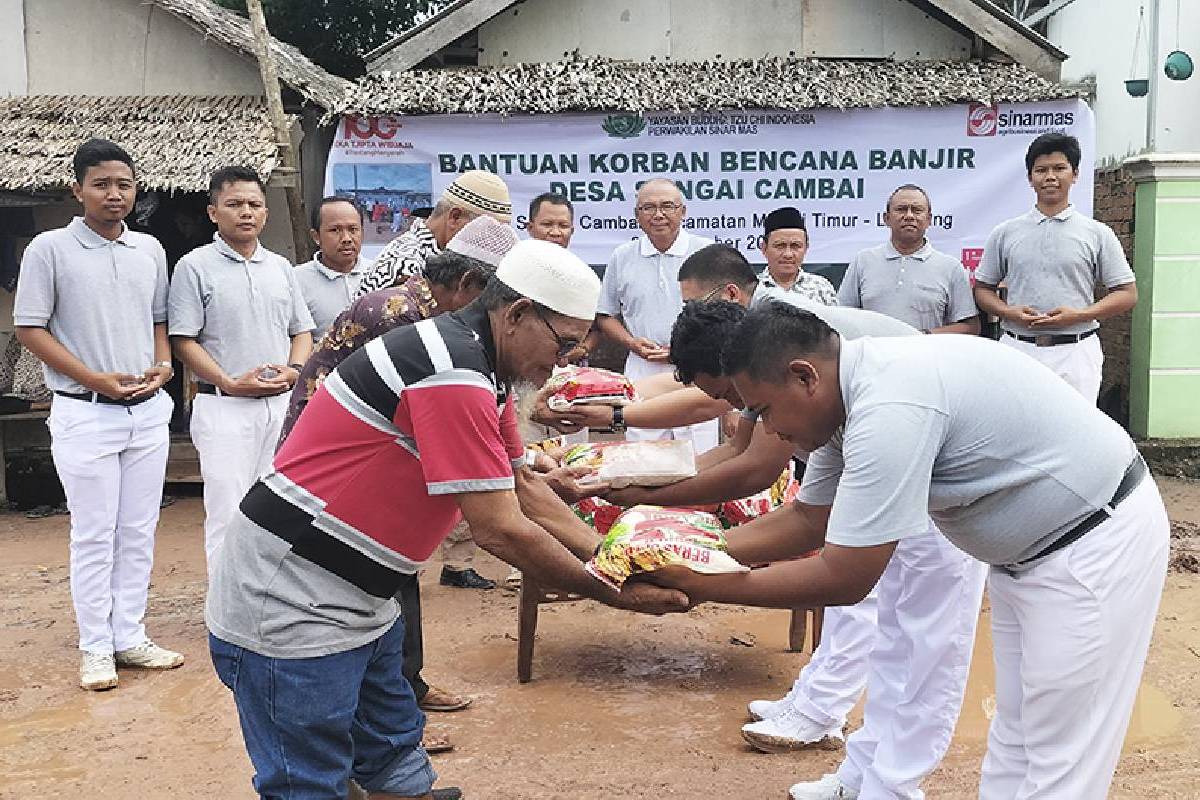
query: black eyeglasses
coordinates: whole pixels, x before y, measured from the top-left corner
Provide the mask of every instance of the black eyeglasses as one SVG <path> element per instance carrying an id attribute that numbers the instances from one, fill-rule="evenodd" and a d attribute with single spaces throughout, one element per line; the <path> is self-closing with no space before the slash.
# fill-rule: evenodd
<path id="1" fill-rule="evenodd" d="M 702 304 L 706 304 L 709 302 L 719 293 L 725 288 L 725 284 L 720 284 L 709 292 L 702 298 L 698 302 Z"/>
<path id="2" fill-rule="evenodd" d="M 555 340 L 558 348 L 556 358 L 559 360 L 563 359 L 580 345 L 580 340 L 573 338 L 560 336 L 539 309 L 537 315 L 551 333 Z"/>

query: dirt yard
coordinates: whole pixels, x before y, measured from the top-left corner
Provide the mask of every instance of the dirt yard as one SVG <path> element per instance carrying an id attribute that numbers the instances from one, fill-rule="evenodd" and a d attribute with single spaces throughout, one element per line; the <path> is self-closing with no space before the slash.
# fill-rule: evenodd
<path id="1" fill-rule="evenodd" d="M 782 696 L 805 657 L 785 652 L 788 613 L 705 606 L 686 616 L 659 619 L 629 616 L 586 601 L 543 608 L 532 683 L 518 686 L 515 675 L 516 595 L 499 590 L 484 593 L 440 588 L 434 568 L 424 577 L 428 679 L 475 696 L 468 711 L 431 716 L 432 722 L 455 738 L 456 751 L 433 758 L 445 785 L 460 785 L 471 798 L 781 798 L 793 781 L 816 778 L 837 765 L 838 752 L 761 755 L 744 747 L 739 735 L 747 699 Z M 184 651 L 188 664 L 172 673 L 121 673 L 120 689 L 89 695 L 76 687 L 77 652 L 68 586 L 66 516 L 31 521 L 18 514 L 0 515 L 0 798 L 251 798 L 250 775 L 231 698 L 215 677 L 208 660 L 202 610 L 204 583 L 200 500 L 186 497 L 164 511 L 148 619 L 149 631 L 161 644 Z M 1200 575 L 1184 572 L 1170 575 L 1139 700 L 1111 797 L 1197 799 L 1200 789 Z M 930 800 L 974 797 L 992 694 L 988 626 L 984 619 L 958 734 L 942 767 L 925 784 Z M 1193 537 L 1200 529 L 1200 484 L 1164 479 L 1163 489 L 1179 534 Z M 499 579 L 508 568 L 484 557 L 480 571 Z M 1186 550 L 1197 542 L 1180 539 L 1181 567 L 1200 565 Z"/>

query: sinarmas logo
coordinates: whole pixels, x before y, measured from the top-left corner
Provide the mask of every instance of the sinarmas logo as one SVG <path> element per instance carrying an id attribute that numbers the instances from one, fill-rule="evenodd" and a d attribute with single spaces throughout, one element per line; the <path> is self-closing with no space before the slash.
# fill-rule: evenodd
<path id="1" fill-rule="evenodd" d="M 968 108 L 967 127 L 967 135 L 975 137 L 984 136 L 995 136 L 997 131 L 999 110 L 997 105 L 990 105 L 979 103 L 971 103 Z"/>
<path id="2" fill-rule="evenodd" d="M 639 114 L 613 114 L 606 117 L 601 126 L 610 137 L 627 139 L 639 136 L 646 129 L 646 120 Z"/>

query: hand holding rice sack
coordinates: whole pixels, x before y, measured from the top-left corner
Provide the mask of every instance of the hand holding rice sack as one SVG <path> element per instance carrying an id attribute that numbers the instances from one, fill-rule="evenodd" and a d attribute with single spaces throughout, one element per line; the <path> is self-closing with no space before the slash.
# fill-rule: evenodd
<path id="1" fill-rule="evenodd" d="M 705 512 L 649 506 L 637 506 L 622 513 L 614 523 L 593 558 L 585 565 L 585 569 L 596 578 L 618 590 L 629 577 L 671 567 L 685 567 L 699 574 L 715 574 L 745 572 L 750 570 L 728 555 L 725 536 L 719 521 L 714 515 Z"/>

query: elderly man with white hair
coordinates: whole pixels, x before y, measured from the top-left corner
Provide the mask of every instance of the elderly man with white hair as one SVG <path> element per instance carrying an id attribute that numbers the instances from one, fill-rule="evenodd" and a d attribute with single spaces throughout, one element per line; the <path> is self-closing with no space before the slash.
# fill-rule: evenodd
<path id="1" fill-rule="evenodd" d="M 432 798 L 433 771 L 420 742 L 425 720 L 401 667 L 404 623 L 393 595 L 404 580 L 419 570 L 462 513 L 482 547 L 545 583 L 626 609 L 655 613 L 686 609 L 686 595 L 645 584 L 629 584 L 618 594 L 583 570 L 599 539 L 527 467 L 507 386 L 522 381 L 541 385 L 591 328 L 601 283 L 587 265 L 564 249 L 546 242 L 525 240 L 508 252 L 479 299 L 461 311 L 417 322 L 377 337 L 341 363 L 324 381 L 275 458 L 273 470 L 249 490 L 216 561 L 206 609 L 212 659 L 218 675 L 234 695 L 259 795 L 279 798 L 346 797 L 350 778 L 374 796 Z"/>
<path id="2" fill-rule="evenodd" d="M 638 191 L 635 209 L 642 236 L 618 246 L 611 256 L 605 271 L 596 324 L 599 331 L 629 351 L 624 374 L 632 381 L 673 371 L 669 361 L 669 344 L 672 326 L 683 306 L 678 280 L 679 269 L 687 257 L 713 242 L 682 229 L 686 208 L 682 194 L 674 181 L 658 178 L 643 183 Z M 629 429 L 625 438 L 632 440 L 690 438 L 698 454 L 717 445 L 717 421 L 711 421 L 670 429 Z"/>

